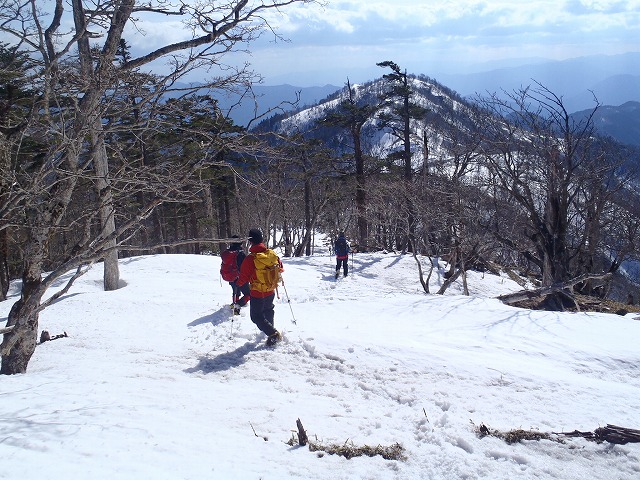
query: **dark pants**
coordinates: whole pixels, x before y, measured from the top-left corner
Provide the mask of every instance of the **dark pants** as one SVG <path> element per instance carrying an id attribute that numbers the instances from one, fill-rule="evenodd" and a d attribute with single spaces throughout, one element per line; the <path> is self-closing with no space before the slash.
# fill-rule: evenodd
<path id="1" fill-rule="evenodd" d="M 336 275 L 339 271 L 342 263 L 343 268 L 344 276 L 348 276 L 348 257 L 345 259 L 337 259 L 336 271 Z"/>
<path id="2" fill-rule="evenodd" d="M 249 284 L 245 284 L 239 287 L 234 280 L 233 282 L 229 282 L 232 288 L 233 303 L 243 306 L 247 304 L 249 300 L 250 296 L 250 289 Z"/>
<path id="3" fill-rule="evenodd" d="M 269 336 L 277 332 L 277 331 L 274 327 L 274 303 L 275 293 L 267 297 L 261 298 L 253 296 L 251 297 L 250 308 L 250 317 L 253 323 L 264 333 Z"/>

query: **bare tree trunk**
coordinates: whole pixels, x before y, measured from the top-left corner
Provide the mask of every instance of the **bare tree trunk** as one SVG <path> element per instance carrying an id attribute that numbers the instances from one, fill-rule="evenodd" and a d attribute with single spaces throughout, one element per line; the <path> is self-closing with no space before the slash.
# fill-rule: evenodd
<path id="1" fill-rule="evenodd" d="M 328 197 L 325 197 L 319 207 L 315 209 L 311 218 L 308 224 L 305 229 L 304 237 L 302 238 L 299 245 L 293 252 L 293 256 L 298 257 L 302 255 L 303 249 L 308 257 L 311 253 L 311 246 L 316 224 L 319 217 L 327 203 L 329 199 Z"/>
<path id="2" fill-rule="evenodd" d="M 411 147 L 411 129 L 410 124 L 411 116 L 410 112 L 409 91 L 406 70 L 405 70 L 402 77 L 405 88 L 405 93 L 403 99 L 403 150 L 404 170 L 403 177 L 406 188 L 405 194 L 406 199 L 408 235 L 407 248 L 411 251 L 415 242 L 415 230 L 416 226 L 415 209 L 413 203 L 412 189 L 413 177 Z"/>
<path id="3" fill-rule="evenodd" d="M 368 224 L 366 216 L 366 192 L 364 162 L 364 156 L 362 150 L 360 135 L 360 128 L 353 133 L 354 147 L 354 154 L 356 162 L 356 194 L 355 198 L 356 202 L 358 233 L 358 241 L 359 245 L 366 245 L 368 234 Z"/>
<path id="4" fill-rule="evenodd" d="M 215 214 L 213 200 L 210 188 L 206 187 L 202 189 L 202 194 L 204 201 L 206 219 L 204 223 L 204 232 L 206 236 L 213 237 L 214 233 L 213 225 L 215 224 Z"/>
<path id="5" fill-rule="evenodd" d="M 116 229 L 115 222 L 115 213 L 113 203 L 113 198 L 109 176 L 108 159 L 102 131 L 102 125 L 99 117 L 94 122 L 94 130 L 92 134 L 94 144 L 93 157 L 94 167 L 96 175 L 96 188 L 100 204 L 99 209 L 101 228 L 101 236 L 105 238 L 112 237 L 108 242 L 108 251 L 104 258 L 103 284 L 105 291 L 112 291 L 119 288 L 119 269 L 118 258 L 117 239 L 114 233 Z"/>
<path id="6" fill-rule="evenodd" d="M 462 265 L 461 271 L 463 286 L 463 295 L 468 296 L 469 296 L 469 292 L 467 280 L 467 276 L 466 269 Z"/>
<path id="7" fill-rule="evenodd" d="M 311 184 L 309 176 L 305 176 L 304 185 L 305 216 L 305 238 L 304 243 L 306 243 L 305 253 L 308 257 L 310 254 L 310 230 L 312 229 L 311 208 L 312 201 L 311 188 Z"/>
<path id="8" fill-rule="evenodd" d="M 230 211 L 230 207 L 228 199 L 223 193 L 218 200 L 218 215 L 219 219 L 218 228 L 219 236 L 222 238 L 228 238 L 232 235 L 231 228 Z"/>
<path id="9" fill-rule="evenodd" d="M 423 142 L 423 175 L 428 177 L 429 173 L 429 166 L 428 162 L 429 158 L 429 154 L 428 137 L 427 130 L 426 127 L 423 131 L 423 138 L 422 136 Z"/>
<path id="10" fill-rule="evenodd" d="M 448 260 L 448 269 L 445 273 L 445 278 L 450 278 L 455 274 L 458 261 L 458 254 L 459 250 L 457 244 L 451 249 L 451 251 Z"/>
<path id="11" fill-rule="evenodd" d="M 291 257 L 292 253 L 292 249 L 291 236 L 290 228 L 288 222 L 285 217 L 283 224 L 283 231 L 282 235 L 284 243 L 284 257 Z M 274 225 L 273 242 L 273 248 L 276 248 L 276 230 Z"/>
<path id="12" fill-rule="evenodd" d="M 180 231 L 180 218 L 181 218 L 178 205 L 174 203 L 172 206 L 172 229 L 173 231 L 172 236 L 173 240 L 177 240 L 177 239 L 181 238 Z M 172 253 L 179 253 L 180 245 L 173 246 Z"/>
<path id="13" fill-rule="evenodd" d="M 161 243 L 161 252 L 164 254 L 168 253 L 168 249 L 165 245 L 167 242 L 166 224 L 164 220 L 163 208 L 159 208 L 154 211 L 153 219 L 156 225 L 156 235 L 154 240 Z"/>
<path id="14" fill-rule="evenodd" d="M 37 341 L 38 315 L 41 300 L 46 290 L 42 285 L 43 266 L 48 253 L 48 249 L 51 232 L 59 225 L 70 202 L 77 183 L 77 177 L 73 175 L 60 180 L 38 199 L 34 199 L 25 213 L 27 238 L 24 245 L 24 259 L 22 277 L 21 297 L 11 309 L 6 327 L 14 327 L 9 333 L 5 333 L 0 348 L 2 362 L 0 374 L 8 374 L 25 373 Z M 71 139 L 71 143 L 60 164 L 69 171 L 74 171 L 78 160 L 76 152 L 81 149 L 72 147 L 75 142 Z M 47 204 L 46 199 L 50 200 Z"/>
<path id="15" fill-rule="evenodd" d="M 0 226 L 0 301 L 6 300 L 9 287 L 8 231 L 8 227 L 4 226 Z M 10 154 L 9 143 L 4 134 L 0 133 L 0 174 L 8 174 L 10 171 Z M 0 175 L 0 195 L 4 195 L 9 185 L 9 181 L 4 179 L 4 177 Z"/>
<path id="16" fill-rule="evenodd" d="M 0 301 L 6 301 L 10 282 L 9 275 L 8 248 L 8 233 L 6 228 L 1 230 L 0 231 Z"/>
<path id="17" fill-rule="evenodd" d="M 425 280 L 421 263 L 417 256 L 415 247 L 412 251 L 413 257 L 417 264 L 419 273 L 419 280 L 425 293 L 430 293 L 429 283 L 434 267 L 433 263 L 430 258 L 431 267 Z"/>
<path id="18" fill-rule="evenodd" d="M 190 234 L 191 238 L 199 238 L 200 236 L 198 226 L 198 219 L 195 204 L 191 204 L 190 207 L 191 212 L 190 215 L 190 230 L 191 230 Z M 201 254 L 200 244 L 196 242 L 193 246 L 193 254 Z"/>
<path id="19" fill-rule="evenodd" d="M 457 269 L 451 276 L 447 278 L 438 291 L 437 294 L 442 295 L 445 293 L 449 286 L 455 282 L 460 274 L 462 273 L 462 269 Z"/>
<path id="20" fill-rule="evenodd" d="M 37 340 L 38 322 L 38 313 L 35 307 L 40 302 L 34 298 L 37 294 L 39 285 L 36 281 L 27 288 L 23 287 L 22 295 L 25 300 L 21 299 L 13 305 L 8 318 L 7 325 L 15 327 L 9 332 L 4 334 L 1 350 L 2 356 L 2 363 L 0 369 L 0 374 L 7 375 L 26 373 L 28 363 L 35 350 Z"/>
<path id="21" fill-rule="evenodd" d="M 291 236 L 290 227 L 288 219 L 287 206 L 284 198 L 282 186 L 282 180 L 279 180 L 278 185 L 278 191 L 280 196 L 282 200 L 281 202 L 283 223 L 283 237 L 285 245 L 284 244 L 285 249 L 284 254 L 285 257 L 291 257 L 292 253 Z M 274 243 L 273 248 L 275 248 L 276 235 L 275 234 L 275 225 L 274 228 Z"/>
<path id="22" fill-rule="evenodd" d="M 0 374 L 17 374 L 26 372 L 29 361 L 35 350 L 37 341 L 38 321 L 39 316 L 38 308 L 45 289 L 41 289 L 42 277 L 42 267 L 48 242 L 48 228 L 28 229 L 30 238 L 26 242 L 23 271 L 21 297 L 12 307 L 7 320 L 7 327 L 14 327 L 9 333 L 5 333 L 0 348 L 2 362 L 0 370 Z M 41 224 L 38 219 L 36 224 Z"/>

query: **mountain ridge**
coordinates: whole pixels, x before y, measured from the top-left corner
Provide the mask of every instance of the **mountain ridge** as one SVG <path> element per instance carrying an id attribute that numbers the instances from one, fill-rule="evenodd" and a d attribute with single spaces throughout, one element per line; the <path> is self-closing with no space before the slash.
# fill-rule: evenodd
<path id="1" fill-rule="evenodd" d="M 597 105 L 593 99 L 594 107 L 576 111 L 570 116 L 579 122 L 593 113 L 594 126 L 601 135 L 608 136 L 621 143 L 640 147 L 640 101 L 626 101 L 618 105 Z M 453 118 L 468 109 L 474 108 L 475 102 L 471 98 L 461 96 L 454 90 L 434 79 L 423 76 L 412 77 L 419 97 L 432 95 L 431 100 L 417 100 L 431 111 L 430 118 L 425 120 L 419 129 L 428 132 L 433 131 L 433 125 L 428 127 L 427 122 L 441 125 L 442 119 L 434 118 L 440 115 L 447 118 Z M 291 133 L 296 130 L 306 131 L 308 122 L 318 120 L 326 110 L 332 110 L 343 96 L 343 88 L 333 92 L 316 104 L 275 115 L 260 124 L 263 129 L 275 129 L 282 132 Z M 384 80 L 381 78 L 362 84 L 355 85 L 359 102 L 367 102 L 361 97 L 363 88 L 372 88 L 369 101 L 383 88 Z M 339 153 L 345 153 L 335 146 L 344 133 L 333 130 L 325 140 L 333 144 Z M 379 141 L 383 141 L 381 134 L 374 127 L 365 127 L 365 137 Z M 434 144 L 440 144 L 436 133 L 429 133 Z M 445 113 L 442 109 L 447 102 L 451 103 Z M 456 107 L 455 103 L 465 106 L 464 108 Z"/>
<path id="2" fill-rule="evenodd" d="M 596 55 L 559 61 L 536 59 L 526 64 L 520 64 L 516 62 L 508 66 L 464 74 L 433 73 L 427 75 L 464 97 L 472 98 L 480 94 L 496 93 L 503 94 L 534 84 L 534 79 L 554 93 L 562 97 L 568 111 L 577 112 L 595 107 L 597 102 L 601 105 L 619 106 L 629 101 L 640 101 L 640 51 L 617 55 Z M 323 87 L 296 86 L 294 81 L 277 85 L 258 85 L 253 88 L 258 95 L 259 112 L 264 112 L 282 102 L 294 98 L 296 92 L 300 92 L 300 106 L 319 101 L 330 94 L 344 87 L 325 82 Z M 246 125 L 250 119 L 247 115 L 247 110 L 236 109 L 231 115 L 238 124 Z M 364 84 L 382 76 L 382 71 L 376 66 L 367 72 L 375 77 L 358 82 Z M 409 72 L 421 76 L 419 72 Z M 289 111 L 297 110 L 293 106 Z"/>
<path id="3" fill-rule="evenodd" d="M 628 101 L 618 106 L 604 105 L 600 106 L 593 114 L 593 121 L 596 129 L 601 135 L 609 136 L 618 141 L 629 145 L 640 146 L 640 102 L 634 101 Z M 593 109 L 589 109 L 576 112 L 572 114 L 572 118 L 579 120 L 585 119 L 592 113 Z"/>

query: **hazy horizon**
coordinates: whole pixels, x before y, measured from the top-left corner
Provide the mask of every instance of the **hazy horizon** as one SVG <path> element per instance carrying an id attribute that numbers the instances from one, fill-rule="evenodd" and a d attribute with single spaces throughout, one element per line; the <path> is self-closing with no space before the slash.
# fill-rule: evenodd
<path id="1" fill-rule="evenodd" d="M 445 0 L 427 3 L 419 0 L 342 0 L 337 2 L 311 3 L 296 3 L 268 13 L 267 20 L 274 31 L 266 30 L 263 35 L 248 45 L 237 45 L 241 49 L 247 48 L 249 52 L 236 51 L 224 55 L 224 63 L 237 66 L 249 62 L 253 71 L 263 77 L 265 85 L 296 83 L 302 86 L 333 84 L 343 85 L 348 77 L 352 81 L 359 82 L 371 79 L 377 63 L 391 60 L 407 71 L 431 76 L 474 73 L 501 66 L 540 61 L 555 61 L 594 55 L 616 55 L 629 52 L 640 53 L 640 0 L 530 0 L 526 2 L 511 0 Z M 144 17 L 124 35 L 132 46 L 134 56 L 152 47 L 182 40 L 189 34 L 179 20 L 168 17 L 159 21 Z M 210 75 L 220 74 L 211 70 Z"/>

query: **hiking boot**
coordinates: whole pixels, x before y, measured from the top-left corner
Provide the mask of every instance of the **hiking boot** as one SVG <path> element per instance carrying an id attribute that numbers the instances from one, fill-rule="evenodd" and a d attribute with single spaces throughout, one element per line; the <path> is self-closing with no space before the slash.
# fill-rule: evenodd
<path id="1" fill-rule="evenodd" d="M 339 276 L 339 272 L 336 272 L 335 276 L 336 280 Z"/>
<path id="2" fill-rule="evenodd" d="M 277 331 L 273 334 L 268 336 L 266 342 L 266 346 L 272 346 L 276 344 L 278 342 L 282 340 L 282 335 Z"/>
<path id="3" fill-rule="evenodd" d="M 240 307 L 236 306 L 235 308 L 234 306 L 233 313 L 235 315 L 240 315 L 241 312 Z"/>

